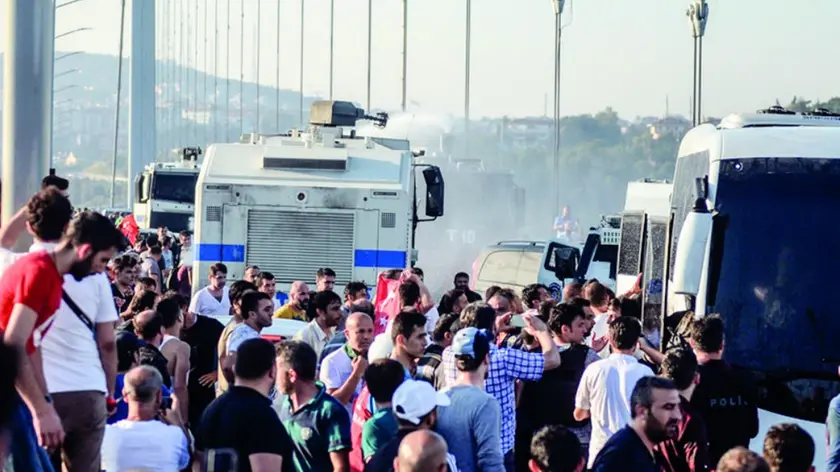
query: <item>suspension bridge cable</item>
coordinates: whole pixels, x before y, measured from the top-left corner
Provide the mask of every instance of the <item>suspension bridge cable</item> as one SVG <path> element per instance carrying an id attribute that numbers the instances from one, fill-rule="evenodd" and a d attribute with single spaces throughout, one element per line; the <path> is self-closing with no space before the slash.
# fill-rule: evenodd
<path id="1" fill-rule="evenodd" d="M 199 58 L 199 0 L 196 0 L 195 4 L 194 33 L 194 49 L 193 54 L 194 56 L 192 72 L 193 78 L 193 113 L 192 111 L 193 127 L 194 131 L 191 146 L 195 146 L 198 142 L 199 138 L 199 119 L 199 101 L 200 97 L 199 90 L 198 78 Z"/>
<path id="2" fill-rule="evenodd" d="M 188 122 L 188 134 L 187 146 L 193 146 L 195 142 L 194 136 L 195 132 L 194 121 L 191 115 L 193 97 L 192 95 L 193 91 L 191 83 L 193 76 L 191 71 L 193 54 L 192 53 L 195 44 L 192 30 L 193 26 L 191 2 L 187 0 L 186 11 L 186 58 L 185 68 L 186 82 L 185 92 L 187 101 L 186 108 L 186 115 Z"/>
<path id="3" fill-rule="evenodd" d="M 183 1 L 177 0 L 178 6 L 178 43 L 177 80 L 178 84 L 177 89 L 177 103 L 178 125 L 177 143 L 176 147 L 183 147 L 186 133 L 184 117 L 183 111 L 184 107 L 185 88 L 185 76 L 184 72 L 185 64 L 185 38 L 184 11 Z"/>
<path id="4" fill-rule="evenodd" d="M 225 83 L 226 93 L 225 98 L 226 102 L 225 111 L 225 131 L 226 141 L 230 142 L 230 127 L 229 123 L 230 113 L 230 81 L 231 77 L 230 72 L 230 42 L 231 30 L 230 19 L 231 11 L 230 4 L 231 0 L 226 0 L 227 5 L 226 24 L 227 33 L 226 34 L 226 62 L 225 60 L 226 68 L 226 79 Z"/>
<path id="5" fill-rule="evenodd" d="M 203 82 L 202 105 L 202 110 L 203 138 L 202 147 L 204 147 L 208 141 L 209 125 L 209 115 L 207 82 L 209 69 L 208 58 L 208 39 L 207 35 L 208 29 L 208 9 L 205 1 L 203 12 L 203 66 L 202 70 Z"/>
<path id="6" fill-rule="evenodd" d="M 121 0 L 121 7 L 120 32 L 119 42 L 118 65 L 117 83 L 116 106 L 115 120 L 114 141 L 114 146 L 112 160 L 110 194 L 110 207 L 115 208 L 116 173 L 119 138 L 119 127 L 121 106 L 120 101 L 122 86 L 122 72 L 124 43 L 125 23 L 126 0 Z M 130 178 L 130 168 L 127 170 Z M 130 201 L 126 204 L 130 205 Z"/>
<path id="7" fill-rule="evenodd" d="M 244 23 L 245 17 L 244 0 L 240 0 L 240 63 L 239 101 L 240 137 L 244 132 L 244 39 Z"/>
<path id="8" fill-rule="evenodd" d="M 213 103 L 211 118 L 213 122 L 213 141 L 219 140 L 218 123 L 218 109 L 217 107 L 219 94 L 218 85 L 218 66 L 219 56 L 218 52 L 219 40 L 219 0 L 214 0 L 214 23 L 215 27 L 214 38 L 214 61 L 213 74 L 214 78 L 213 85 L 214 89 L 212 105 Z"/>
<path id="9" fill-rule="evenodd" d="M 256 34 L 256 47 L 254 52 L 255 62 L 256 102 L 256 132 L 260 132 L 261 130 L 260 100 L 261 96 L 260 85 L 260 70 L 259 65 L 260 63 L 259 58 L 260 44 L 261 14 L 261 0 L 257 0 Z"/>
<path id="10" fill-rule="evenodd" d="M 155 44 L 154 57 L 155 77 L 154 75 L 155 93 L 155 97 L 160 89 L 160 85 L 162 81 L 162 72 L 159 60 L 161 55 L 162 43 L 162 31 L 158 26 L 161 22 L 161 9 L 158 5 L 154 5 L 155 10 L 154 27 L 154 40 Z M 155 105 L 155 123 L 160 123 L 161 119 L 161 110 Z M 158 150 L 154 149 L 155 160 L 157 160 Z M 155 139 L 156 147 L 159 140 Z"/>
<path id="11" fill-rule="evenodd" d="M 281 132 L 280 113 L 280 46 L 281 42 L 280 35 L 280 26 L 281 16 L 280 3 L 279 0 L 276 4 L 277 8 L 276 15 L 276 51 L 275 55 L 276 65 L 276 88 L 275 92 L 276 98 L 276 132 Z"/>

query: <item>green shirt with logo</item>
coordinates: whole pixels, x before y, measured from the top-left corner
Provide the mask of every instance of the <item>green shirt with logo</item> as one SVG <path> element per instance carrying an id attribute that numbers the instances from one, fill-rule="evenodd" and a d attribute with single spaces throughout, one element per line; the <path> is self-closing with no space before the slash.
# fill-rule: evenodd
<path id="1" fill-rule="evenodd" d="M 284 401 L 279 413 L 280 418 L 294 445 L 293 460 L 297 472 L 315 472 L 328 471 L 333 469 L 330 457 L 331 452 L 348 451 L 352 448 L 350 430 L 350 417 L 345 407 L 326 392 L 324 385 L 317 381 L 318 392 L 310 401 L 303 405 L 296 411 L 292 411 L 291 400 L 287 397 Z"/>

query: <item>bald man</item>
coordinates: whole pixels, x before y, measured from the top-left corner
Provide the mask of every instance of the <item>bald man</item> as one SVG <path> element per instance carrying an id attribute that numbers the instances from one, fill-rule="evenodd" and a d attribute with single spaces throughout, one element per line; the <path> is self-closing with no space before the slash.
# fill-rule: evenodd
<path id="1" fill-rule="evenodd" d="M 177 401 L 169 408 L 162 403 L 162 377 L 156 369 L 148 366 L 139 366 L 129 371 L 124 378 L 123 399 L 128 403 L 128 418 L 107 426 L 102 446 L 102 470 L 168 470 L 182 470 L 189 464 L 190 458 L 189 436 L 184 425 Z"/>
<path id="2" fill-rule="evenodd" d="M 446 442 L 440 435 L 430 430 L 420 429 L 407 435 L 400 444 L 398 455 L 394 460 L 394 472 L 443 472 L 447 470 L 447 457 L 448 451 Z"/>
<path id="3" fill-rule="evenodd" d="M 172 388 L 172 379 L 168 370 L 168 360 L 159 349 L 161 345 L 164 333 L 162 316 L 154 310 L 147 310 L 141 312 L 134 317 L 133 321 L 136 335 L 145 342 L 138 349 L 139 364 L 154 367 L 159 371 L 163 379 L 163 384 L 170 389 Z"/>
<path id="4" fill-rule="evenodd" d="M 362 379 L 368 364 L 367 353 L 373 339 L 373 321 L 366 313 L 357 312 L 351 314 L 346 320 L 344 333 L 347 339 L 343 347 L 336 350 L 324 358 L 320 368 L 319 380 L 324 383 L 328 393 L 345 405 L 350 412 L 354 401 L 362 389 Z"/>
<path id="5" fill-rule="evenodd" d="M 290 319 L 302 321 L 307 321 L 306 312 L 309 303 L 310 295 L 310 291 L 308 285 L 301 281 L 295 281 L 291 286 L 289 292 L 289 299 L 286 304 L 275 311 L 273 318 Z"/>

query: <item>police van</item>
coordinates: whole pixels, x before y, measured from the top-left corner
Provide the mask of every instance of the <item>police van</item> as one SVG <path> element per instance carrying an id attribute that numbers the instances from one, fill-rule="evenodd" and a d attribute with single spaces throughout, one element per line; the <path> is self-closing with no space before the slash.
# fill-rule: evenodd
<path id="1" fill-rule="evenodd" d="M 207 275 L 211 265 L 221 261 L 228 266 L 228 279 L 239 280 L 248 266 L 255 265 L 274 274 L 280 301 L 285 302 L 287 290 L 294 281 L 312 282 L 318 268 L 331 267 L 336 273 L 336 283 L 340 286 L 352 280 L 374 283 L 380 270 L 409 267 L 415 260 L 414 235 L 417 224 L 443 216 L 443 178 L 438 167 L 417 164 L 406 140 L 357 136 L 354 128 L 357 121 L 365 119 L 387 126 L 387 114 L 369 116 L 349 102 L 318 101 L 313 104 L 310 125 L 307 129 L 272 135 L 256 134 L 246 135 L 237 143 L 209 145 L 207 149 L 196 188 L 195 244 L 193 274 L 195 292 L 208 284 Z M 425 199 L 418 204 L 415 173 L 423 176 Z M 422 204 L 427 218 L 417 216 Z"/>

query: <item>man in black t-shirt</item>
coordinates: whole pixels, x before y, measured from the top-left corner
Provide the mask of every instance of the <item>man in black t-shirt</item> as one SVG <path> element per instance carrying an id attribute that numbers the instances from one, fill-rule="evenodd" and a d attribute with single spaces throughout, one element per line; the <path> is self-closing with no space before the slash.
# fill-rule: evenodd
<path id="1" fill-rule="evenodd" d="M 292 442 L 271 404 L 268 395 L 274 381 L 275 369 L 275 346 L 268 341 L 258 338 L 245 341 L 238 347 L 234 370 L 236 374 L 235 385 L 211 403 L 202 417 L 195 443 L 196 459 L 200 465 L 212 470 L 235 470 L 241 472 L 249 472 L 259 463 L 259 470 L 290 472 L 295 471 L 292 456 Z M 238 464 L 237 468 L 232 467 L 233 460 Z M 211 465 L 207 460 L 214 460 Z"/>
<path id="2" fill-rule="evenodd" d="M 613 435 L 599 452 L 594 461 L 591 472 L 660 472 L 660 467 L 655 461 L 651 445 L 675 437 L 678 432 L 678 427 L 681 417 L 679 392 L 672 381 L 664 378 L 648 376 L 640 379 L 636 384 L 631 395 L 630 406 L 632 419 L 628 425 Z"/>

